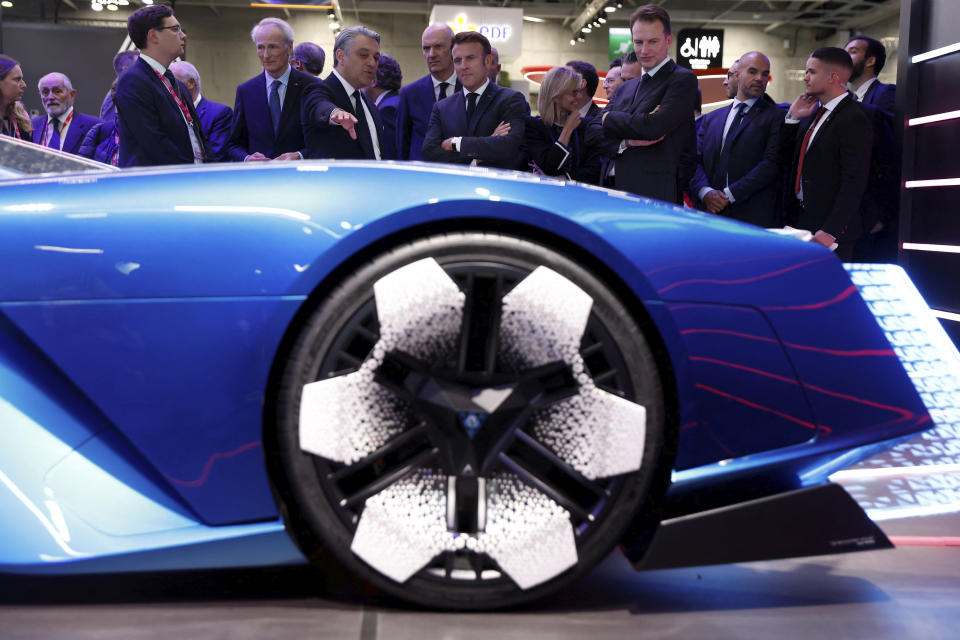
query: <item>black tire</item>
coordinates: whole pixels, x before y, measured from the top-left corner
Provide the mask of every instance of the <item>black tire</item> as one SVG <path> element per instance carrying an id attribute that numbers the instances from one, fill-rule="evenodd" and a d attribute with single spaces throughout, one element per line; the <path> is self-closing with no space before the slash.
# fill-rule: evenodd
<path id="1" fill-rule="evenodd" d="M 514 606 L 548 594 L 575 579 L 608 555 L 649 498 L 664 445 L 664 399 L 656 364 L 642 332 L 627 309 L 604 284 L 580 266 L 550 248 L 502 234 L 473 232 L 437 235 L 388 251 L 352 274 L 316 308 L 297 337 L 284 370 L 277 400 L 276 438 L 283 509 L 292 531 L 304 529 L 353 574 L 402 599 L 433 608 L 469 610 Z M 385 355 L 372 353 L 380 331 L 373 285 L 382 278 L 427 257 L 435 260 L 466 295 L 465 317 L 470 319 L 457 334 L 457 349 L 429 346 L 430 355 L 404 372 L 424 370 L 444 383 L 458 364 L 472 382 L 482 376 L 469 370 L 485 369 L 488 375 L 525 376 L 528 370 L 508 344 L 498 309 L 505 296 L 540 265 L 574 284 L 593 300 L 579 349 L 588 383 L 582 375 L 574 385 L 567 376 L 563 393 L 585 394 L 592 383 L 602 391 L 603 401 L 632 412 L 638 404 L 646 409 L 646 423 L 638 470 L 587 479 L 593 468 L 569 453 L 554 452 L 538 435 L 568 429 L 547 407 L 523 416 L 521 425 L 493 445 L 484 428 L 450 438 L 469 445 L 444 444 L 439 454 L 436 429 L 426 439 L 420 400 L 400 399 L 390 406 L 391 433 L 383 437 L 381 455 L 357 462 L 332 460 L 301 449 L 300 401 L 307 384 L 336 377 L 341 385 L 365 362 L 377 364 L 378 383 L 398 392 L 387 380 Z M 399 483 L 376 488 L 377 482 L 395 471 L 399 477 L 393 482 L 413 483 L 418 496 L 435 496 L 435 487 L 448 487 L 444 496 L 456 513 L 445 517 L 454 542 L 507 539 L 480 529 L 487 516 L 487 485 L 492 507 L 506 505 L 489 517 L 506 531 L 514 523 L 502 514 L 522 512 L 518 525 L 527 536 L 531 527 L 523 498 L 511 498 L 510 487 L 517 486 L 528 496 L 531 484 L 550 478 L 538 491 L 552 510 L 560 505 L 569 519 L 575 550 L 575 562 L 535 584 L 517 585 L 524 570 L 504 570 L 494 555 L 516 569 L 524 552 L 477 553 L 472 546 L 441 552 L 407 579 L 389 578 L 393 561 L 367 563 L 350 549 L 367 504 L 382 522 L 386 508 L 407 508 L 391 495 L 408 495 Z M 463 445 L 472 452 L 473 460 L 487 459 L 484 479 L 470 478 L 472 469 L 464 468 L 459 481 L 449 481 L 452 456 L 461 454 Z M 572 550 L 562 524 L 542 549 L 529 546 L 531 558 Z M 508 421 L 500 404 L 472 421 L 486 420 L 492 435 Z M 415 339 L 433 340 L 430 326 L 421 326 Z M 409 550 L 400 542 L 385 551 L 401 556 Z M 457 415 L 464 430 L 473 422 L 460 411 Z M 317 419 L 322 431 L 329 425 L 325 414 Z M 399 476 L 409 465 L 417 469 L 401 480 Z M 603 427 L 592 422 L 587 438 Z M 542 405 L 548 393 L 536 387 Z M 559 377 L 580 370 L 574 364 Z M 407 445 L 399 442 L 417 429 Z M 494 311 L 479 312 L 489 301 Z M 521 462 L 508 469 L 503 460 Z M 563 432 L 555 438 L 577 440 Z M 470 502 L 478 487 L 482 497 Z"/>

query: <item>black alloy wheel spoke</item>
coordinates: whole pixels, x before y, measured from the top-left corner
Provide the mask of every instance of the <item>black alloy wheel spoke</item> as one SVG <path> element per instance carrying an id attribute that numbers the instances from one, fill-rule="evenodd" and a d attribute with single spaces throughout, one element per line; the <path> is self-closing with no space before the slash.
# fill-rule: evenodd
<path id="1" fill-rule="evenodd" d="M 606 497 L 607 493 L 603 486 L 585 477 L 528 434 L 518 430 L 513 444 L 507 452 L 500 453 L 499 459 L 526 483 L 549 496 L 579 519 L 593 522 L 592 508 L 598 501 Z"/>
<path id="2" fill-rule="evenodd" d="M 472 272 L 467 275 L 465 286 L 465 303 L 461 328 L 458 361 L 458 372 L 480 372 L 492 376 L 496 367 L 503 289 L 504 284 L 502 275 L 485 275 Z"/>
<path id="3" fill-rule="evenodd" d="M 345 497 L 341 501 L 341 506 L 350 507 L 358 504 L 409 474 L 418 467 L 436 456 L 437 450 L 428 443 L 426 436 L 426 425 L 421 423 L 404 432 L 361 460 L 330 473 L 327 478 L 337 484 Z"/>

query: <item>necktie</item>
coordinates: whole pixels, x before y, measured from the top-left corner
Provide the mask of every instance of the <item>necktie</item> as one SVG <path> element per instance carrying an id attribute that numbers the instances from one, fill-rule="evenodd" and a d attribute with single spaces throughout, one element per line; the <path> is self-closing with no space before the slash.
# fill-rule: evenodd
<path id="1" fill-rule="evenodd" d="M 477 94 L 470 91 L 467 95 L 467 107 L 466 112 L 468 127 L 469 127 L 472 121 L 476 108 L 476 104 Z"/>
<path id="2" fill-rule="evenodd" d="M 443 99 L 447 97 L 447 89 L 450 83 L 446 82 L 441 82 L 439 85 L 438 101 Z"/>
<path id="3" fill-rule="evenodd" d="M 822 116 L 826 111 L 825 107 L 821 105 L 817 112 L 815 117 L 807 130 L 802 142 L 797 168 L 795 182 L 795 194 L 799 196 L 801 189 L 801 180 L 804 161 L 808 145 L 818 122 Z"/>
<path id="4" fill-rule="evenodd" d="M 276 134 L 279 128 L 281 109 L 279 90 L 282 83 L 280 80 L 274 80 L 271 86 L 271 90 L 269 98 L 269 107 L 274 133 Z"/>
<path id="5" fill-rule="evenodd" d="M 367 159 L 373 159 L 376 157 L 372 147 L 372 139 L 361 96 L 359 90 L 355 90 L 352 96 L 354 100 L 354 114 L 358 121 L 355 128 L 358 136 L 358 141 Z"/>
<path id="6" fill-rule="evenodd" d="M 719 167 L 719 174 L 724 181 L 725 186 L 729 184 L 728 177 L 728 166 L 730 151 L 734 135 L 741 124 L 744 116 L 746 103 L 742 102 L 737 105 L 737 112 L 729 129 L 722 142 Z"/>
<path id="7" fill-rule="evenodd" d="M 60 134 L 61 124 L 58 118 L 55 117 L 51 119 L 51 128 L 52 132 L 48 144 L 49 147 L 59 150 L 61 149 L 61 141 Z"/>

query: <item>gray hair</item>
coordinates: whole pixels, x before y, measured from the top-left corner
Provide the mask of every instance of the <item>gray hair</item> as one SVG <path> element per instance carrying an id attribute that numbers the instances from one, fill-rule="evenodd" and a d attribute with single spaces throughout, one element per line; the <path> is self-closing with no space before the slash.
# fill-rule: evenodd
<path id="1" fill-rule="evenodd" d="M 348 27 L 341 31 L 336 38 L 334 48 L 334 53 L 335 59 L 337 50 L 343 50 L 346 55 L 351 42 L 358 36 L 362 35 L 375 40 L 379 45 L 381 41 L 380 34 L 362 25 Z"/>
<path id="2" fill-rule="evenodd" d="M 285 40 L 288 45 L 292 46 L 295 40 L 295 36 L 293 28 L 285 21 L 281 19 L 273 17 L 268 17 L 263 19 L 255 25 L 251 31 L 251 38 L 256 45 L 257 32 L 261 27 L 272 26 L 279 28 L 282 32 Z"/>
<path id="3" fill-rule="evenodd" d="M 172 73 L 177 74 L 178 72 L 187 77 L 193 79 L 196 84 L 198 92 L 201 88 L 201 83 L 199 74 L 195 66 L 189 62 L 180 60 L 172 63 L 169 68 Z"/>
<path id="4" fill-rule="evenodd" d="M 51 72 L 41 77 L 38 82 L 38 91 L 43 81 L 49 78 L 58 78 L 66 89 L 70 91 L 74 90 L 72 84 L 69 78 L 65 74 L 58 72 Z"/>

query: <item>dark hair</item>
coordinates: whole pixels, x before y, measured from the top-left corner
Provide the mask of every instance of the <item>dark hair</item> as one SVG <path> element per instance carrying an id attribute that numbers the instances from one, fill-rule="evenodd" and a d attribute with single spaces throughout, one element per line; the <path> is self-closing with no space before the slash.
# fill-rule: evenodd
<path id="1" fill-rule="evenodd" d="M 595 67 L 589 63 L 584 61 L 575 60 L 566 63 L 566 66 L 571 67 L 579 73 L 586 82 L 586 91 L 588 96 L 592 98 L 596 92 L 599 82 L 599 77 Z"/>
<path id="2" fill-rule="evenodd" d="M 399 63 L 392 57 L 382 53 L 378 61 L 376 87 L 386 90 L 399 90 L 402 85 L 402 73 Z"/>
<path id="3" fill-rule="evenodd" d="M 609 69 L 612 69 L 616 67 L 622 66 L 623 62 L 623 56 L 619 56 L 610 62 Z"/>
<path id="4" fill-rule="evenodd" d="M 638 59 L 635 50 L 629 50 L 623 57 L 623 64 L 634 64 L 638 62 Z"/>
<path id="5" fill-rule="evenodd" d="M 850 39 L 848 43 L 857 40 L 861 40 L 867 43 L 865 58 L 871 57 L 875 58 L 874 72 L 878 75 L 884 66 L 886 58 L 886 50 L 883 44 L 878 40 L 869 36 L 863 35 L 856 35 Z"/>
<path id="6" fill-rule="evenodd" d="M 126 50 L 118 53 L 113 60 L 113 65 L 116 75 L 118 75 L 122 72 L 124 68 L 129 67 L 139 56 L 139 52 L 134 50 Z"/>
<path id="7" fill-rule="evenodd" d="M 671 26 L 670 17 L 667 11 L 658 5 L 647 4 L 636 9 L 630 18 L 630 23 L 631 30 L 634 22 L 641 21 L 649 23 L 658 21 L 662 23 L 664 29 L 664 33 L 668 35 L 671 34 Z"/>
<path id="8" fill-rule="evenodd" d="M 16 66 L 20 63 L 7 55 L 0 54 L 0 80 L 5 79 L 15 66 Z"/>
<path id="9" fill-rule="evenodd" d="M 853 67 L 852 59 L 845 49 L 837 47 L 823 47 L 814 51 L 810 57 L 818 59 L 827 64 L 843 67 L 848 71 L 852 71 Z"/>
<path id="10" fill-rule="evenodd" d="M 147 35 L 150 29 L 156 29 L 162 27 L 164 19 L 173 15 L 173 11 L 168 5 L 149 5 L 139 9 L 129 16 L 127 22 L 128 33 L 135 46 L 139 49 L 143 49 L 147 43 Z"/>
<path id="11" fill-rule="evenodd" d="M 310 42 L 302 42 L 294 47 L 292 53 L 292 57 L 301 62 L 306 70 L 313 75 L 318 76 L 322 73 L 325 62 L 325 52 L 320 46 Z"/>
<path id="12" fill-rule="evenodd" d="M 454 35 L 452 42 L 452 47 L 458 44 L 471 43 L 477 43 L 482 45 L 484 57 L 491 54 L 491 45 L 489 41 L 485 36 L 478 32 L 472 31 L 462 31 Z"/>

